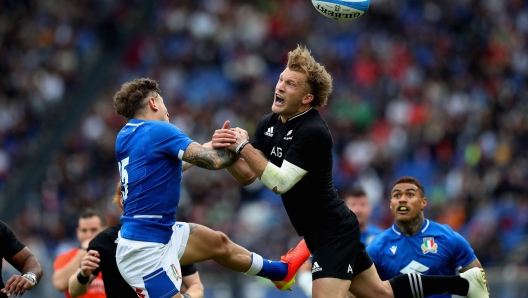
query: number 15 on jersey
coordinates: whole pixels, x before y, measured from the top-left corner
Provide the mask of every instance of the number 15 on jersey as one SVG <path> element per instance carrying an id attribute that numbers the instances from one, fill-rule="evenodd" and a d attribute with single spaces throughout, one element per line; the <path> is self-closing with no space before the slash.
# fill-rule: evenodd
<path id="1" fill-rule="evenodd" d="M 119 171 L 121 179 L 121 193 L 123 201 L 127 199 L 128 191 L 128 173 L 126 169 L 126 167 L 129 163 L 129 157 L 127 157 L 118 162 Z"/>

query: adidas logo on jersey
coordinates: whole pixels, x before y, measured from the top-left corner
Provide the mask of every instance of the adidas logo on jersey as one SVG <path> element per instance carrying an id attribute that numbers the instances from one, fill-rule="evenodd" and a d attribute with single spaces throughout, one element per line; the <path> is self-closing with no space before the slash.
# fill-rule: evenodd
<path id="1" fill-rule="evenodd" d="M 319 266 L 317 262 L 314 262 L 312 268 L 312 274 L 316 272 L 318 272 L 322 270 L 323 269 Z"/>
<path id="2" fill-rule="evenodd" d="M 271 137 L 273 137 L 273 127 L 269 127 L 266 132 L 264 132 L 265 135 Z"/>
<path id="3" fill-rule="evenodd" d="M 430 268 L 418 262 L 413 260 L 413 261 L 408 264 L 407 266 L 400 270 L 400 273 L 404 274 L 413 273 L 422 274 L 428 270 Z"/>

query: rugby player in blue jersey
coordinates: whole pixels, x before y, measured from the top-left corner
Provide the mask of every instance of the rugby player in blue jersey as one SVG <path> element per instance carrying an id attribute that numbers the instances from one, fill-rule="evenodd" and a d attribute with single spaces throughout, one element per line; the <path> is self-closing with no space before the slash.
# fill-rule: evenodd
<path id="1" fill-rule="evenodd" d="M 124 212 L 121 218 L 122 225 L 119 235 L 116 253 L 116 261 L 121 275 L 140 297 L 162 298 L 171 297 L 181 297 L 179 290 L 182 282 L 181 265 L 191 264 L 207 260 L 213 260 L 224 267 L 234 271 L 276 279 L 283 275 L 285 268 L 283 263 L 269 261 L 235 244 L 224 234 L 200 225 L 176 222 L 175 217 L 180 197 L 182 171 L 193 165 L 212 170 L 222 169 L 234 163 L 238 159 L 238 155 L 222 148 L 216 149 L 198 144 L 169 122 L 169 114 L 164 104 L 160 89 L 156 81 L 149 79 L 137 79 L 124 84 L 114 97 L 114 108 L 118 114 L 126 117 L 129 121 L 117 135 L 115 153 L 120 175 Z"/>
<path id="2" fill-rule="evenodd" d="M 381 279 L 387 280 L 402 274 L 408 274 L 415 279 L 419 274 L 438 275 L 452 275 L 465 272 L 473 267 L 483 268 L 469 244 L 463 237 L 454 231 L 447 225 L 443 225 L 424 218 L 423 210 L 427 205 L 427 201 L 422 184 L 414 177 L 400 177 L 394 184 L 391 191 L 390 207 L 395 219 L 394 225 L 375 238 L 367 248 L 368 252 L 374 263 Z M 452 297 L 450 294 L 430 296 L 436 298 Z"/>

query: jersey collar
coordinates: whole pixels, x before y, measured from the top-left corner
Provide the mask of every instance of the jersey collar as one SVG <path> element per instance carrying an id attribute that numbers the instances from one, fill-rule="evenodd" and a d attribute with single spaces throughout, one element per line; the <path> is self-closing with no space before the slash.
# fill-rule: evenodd
<path id="1" fill-rule="evenodd" d="M 314 108 L 312 107 L 309 108 L 309 109 L 292 117 L 287 120 L 287 122 L 288 122 L 294 119 L 306 114 L 311 110 Z M 279 118 L 280 120 L 280 117 Z"/>
<path id="2" fill-rule="evenodd" d="M 146 121 L 147 120 L 134 119 L 130 119 L 128 123 L 127 124 L 127 125 L 130 124 L 134 126 L 138 126 L 137 125 L 142 123 Z"/>
<path id="3" fill-rule="evenodd" d="M 429 221 L 428 219 L 424 219 L 424 223 L 420 232 L 420 233 L 424 233 L 427 229 L 429 226 Z M 398 228 L 395 223 L 392 226 L 392 231 L 398 235 L 399 236 L 401 236 L 401 232 Z"/>

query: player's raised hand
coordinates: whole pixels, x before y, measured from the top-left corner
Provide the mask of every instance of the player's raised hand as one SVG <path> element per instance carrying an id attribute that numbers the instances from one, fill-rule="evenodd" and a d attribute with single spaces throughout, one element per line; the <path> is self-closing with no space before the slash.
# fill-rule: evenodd
<path id="1" fill-rule="evenodd" d="M 249 137 L 247 131 L 238 127 L 231 130 L 237 134 L 235 136 L 236 140 L 235 142 L 230 144 L 227 148 L 228 149 L 233 152 L 236 152 L 236 148 L 243 143 L 247 141 L 249 141 Z"/>
<path id="2" fill-rule="evenodd" d="M 80 267 L 82 276 L 90 276 L 90 275 L 93 271 L 99 267 L 100 257 L 98 251 L 94 250 L 89 250 L 83 258 L 82 258 Z"/>
<path id="3" fill-rule="evenodd" d="M 212 137 L 212 145 L 214 149 L 224 148 L 229 147 L 229 145 L 235 142 L 236 142 L 236 133 L 233 129 L 229 129 L 230 122 L 228 119 L 224 124 L 221 129 L 216 130 Z"/>

